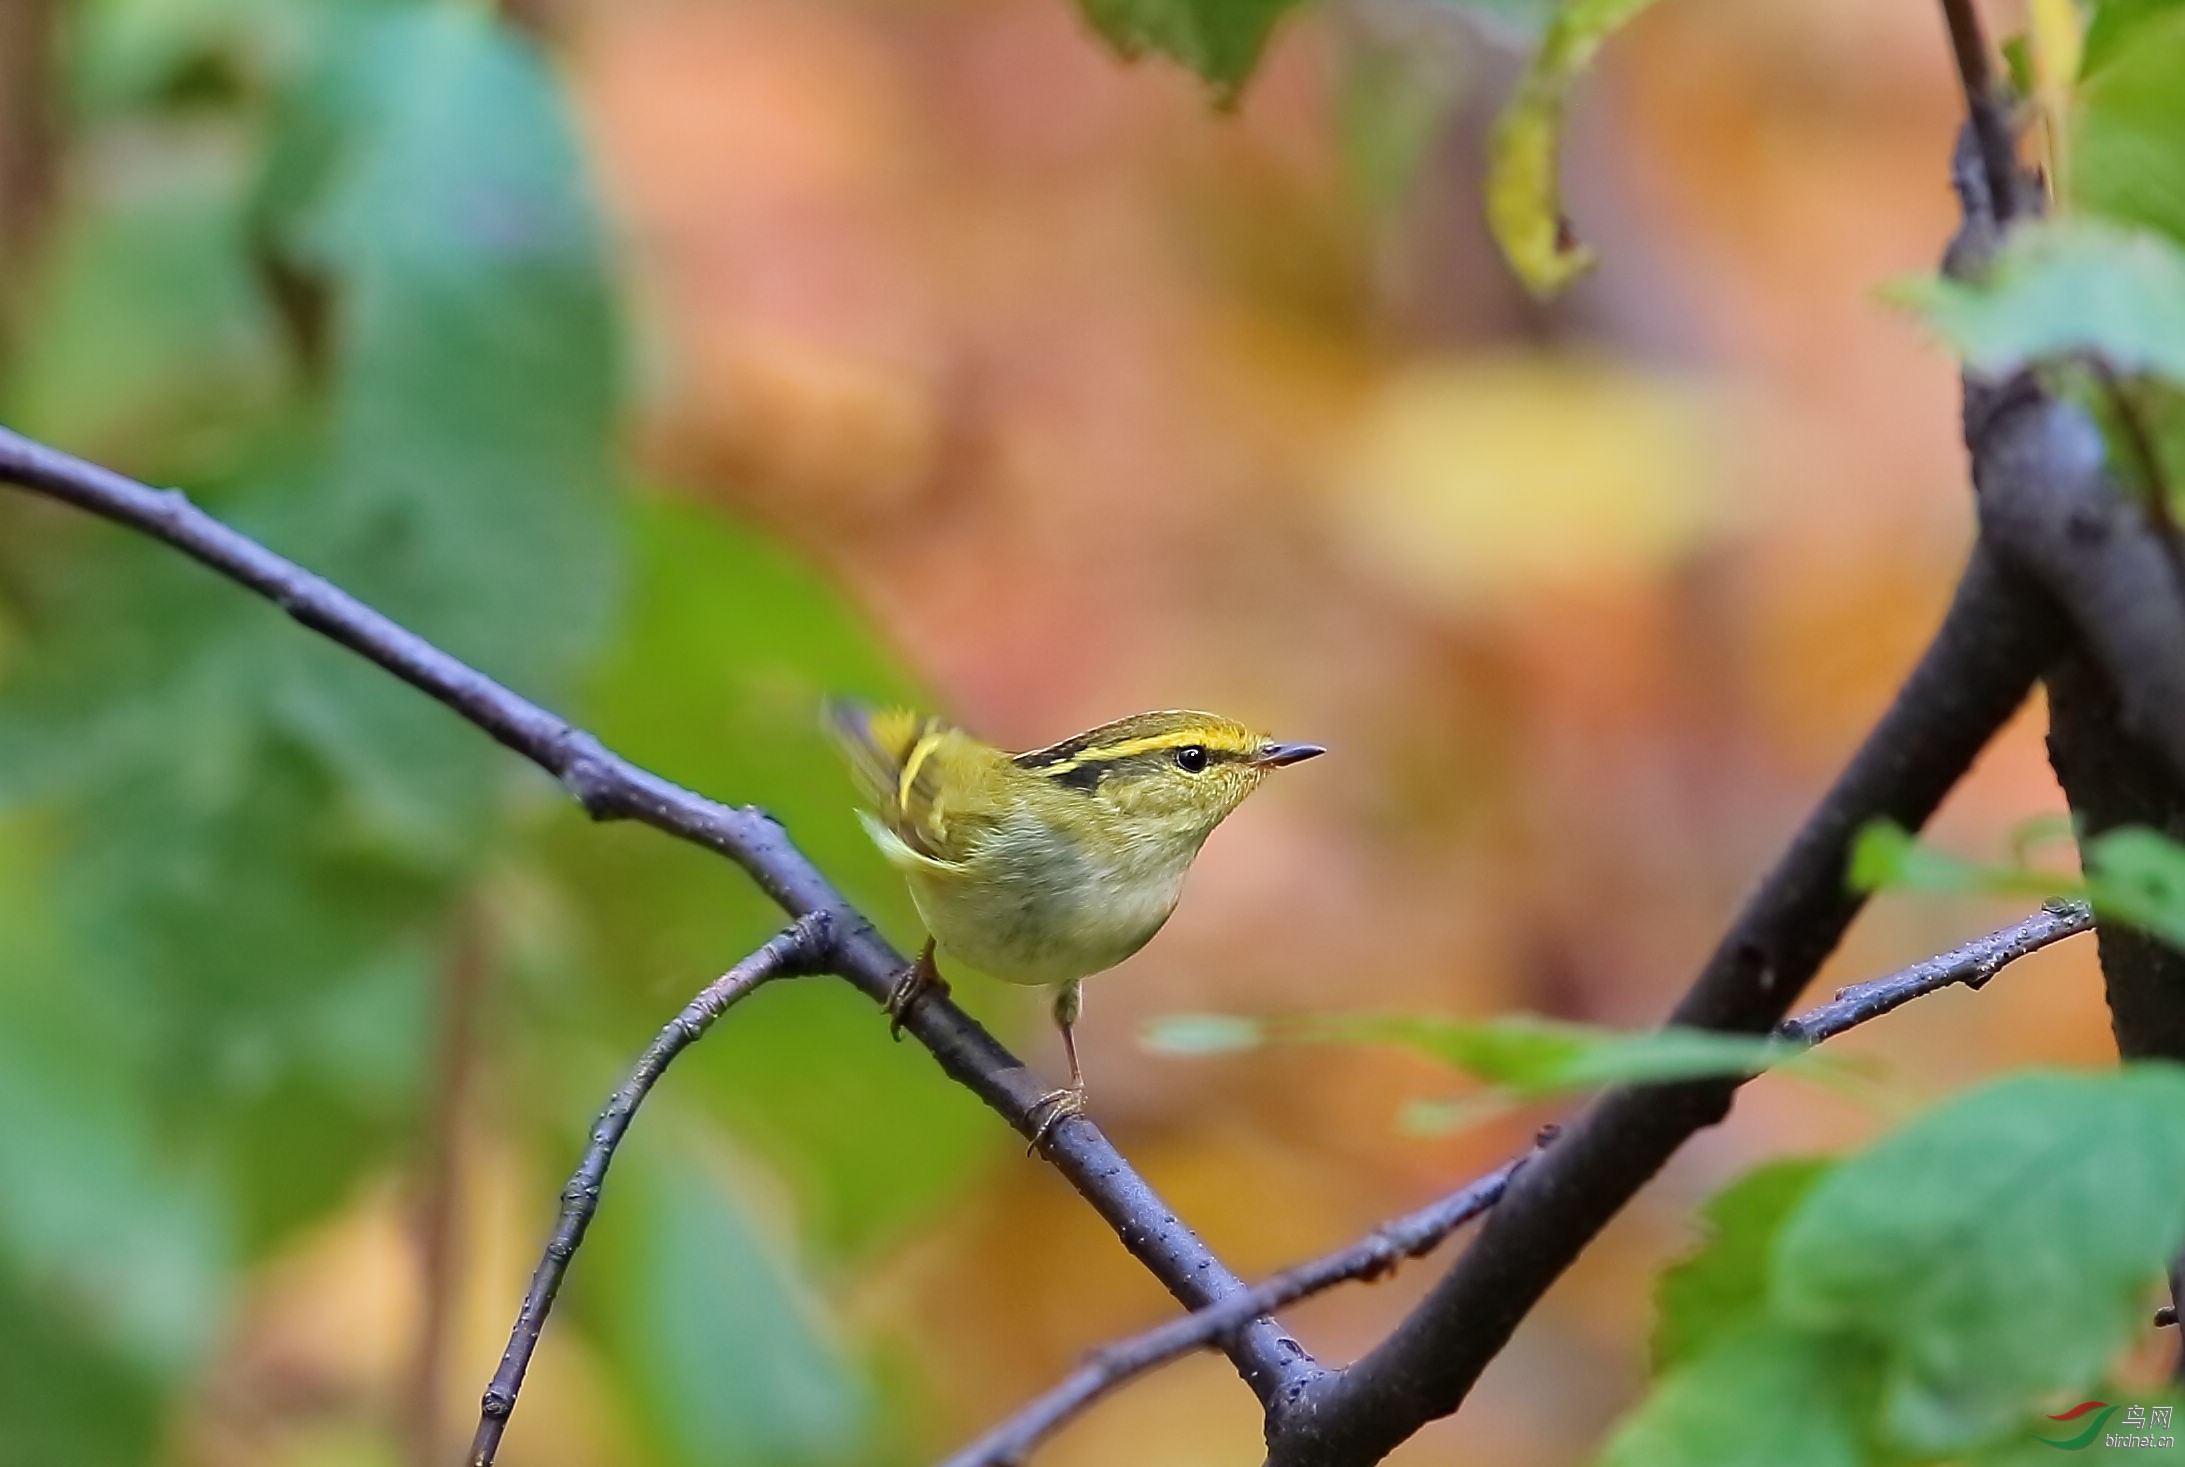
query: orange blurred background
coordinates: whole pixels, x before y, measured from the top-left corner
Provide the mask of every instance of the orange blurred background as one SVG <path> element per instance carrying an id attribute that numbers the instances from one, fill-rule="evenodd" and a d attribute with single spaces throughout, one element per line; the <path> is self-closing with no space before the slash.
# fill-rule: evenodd
<path id="1" fill-rule="evenodd" d="M 1287 23 L 1241 106 L 1226 113 L 1177 68 L 1119 64 L 1057 3 L 655 3 L 572 6 L 565 33 L 592 145 L 647 307 L 656 395 L 646 453 L 728 512 L 760 518 L 838 576 L 964 722 L 1023 747 L 1141 706 L 1214 706 L 1337 751 L 1267 792 L 1217 836 L 1164 936 L 1091 991 L 1084 1033 L 1100 1120 L 1232 1265 L 1252 1275 L 1324 1249 L 1494 1162 L 1540 1117 L 1441 1142 L 1398 1135 L 1396 1109 L 1447 1080 L 1387 1054 L 1295 1049 L 1195 1063 L 1147 1054 L 1133 1040 L 1148 1017 L 1176 1012 L 1409 1007 L 1484 1016 L 1517 1008 L 1630 1025 L 1656 1018 L 1893 689 L 1939 614 L 1971 525 L 1950 364 L 1873 298 L 1877 283 L 1931 266 L 1955 219 L 1943 168 L 1956 108 L 1938 16 L 1921 7 L 1678 0 L 1638 23 L 1582 93 L 1568 147 L 1569 207 L 1605 264 L 1564 303 L 1525 301 L 1485 241 L 1478 204 L 1484 127 L 1517 54 L 1448 11 L 1363 3 Z M 839 1285 L 859 1328 L 901 1335 L 935 1388 L 929 1449 L 952 1445 L 1054 1380 L 1090 1345 L 1160 1318 L 1167 1304 L 1054 1176 L 1007 1156 L 917 1237 Z M 1676 1165 L 1551 1296 L 1458 1420 L 1422 1435 L 1397 1462 L 1580 1461 L 1640 1378 L 1652 1270 L 1689 1240 L 1692 1204 L 1759 1156 L 1854 1143 L 1887 1118 L 1790 1082 L 1767 1082 Z M 1855 1038 L 1915 1097 L 2027 1060 L 2096 1060 L 2109 1046 L 2088 948 L 2032 961 L 1983 996 L 1944 995 Z M 1058 1464 L 1250 1461 L 1258 1430 L 1250 1398 L 1209 1358 L 1132 1388 L 1045 1451 Z M 1937 838 L 1986 853 L 2057 799 L 2029 713 L 1952 801 Z M 1884 971 L 2015 915 L 1983 904 L 1885 899 L 1832 970 L 1842 982 Z M 1323 1359 L 1346 1361 L 1376 1340 L 1438 1265 L 1295 1309 L 1288 1321 Z M 1374 132 L 1404 100 L 1359 96 L 1392 53 L 1444 108 L 1399 187 L 1373 191 Z M 1023 1042 L 1048 1066 L 1054 1046 L 1027 1005 Z"/>
<path id="2" fill-rule="evenodd" d="M 845 589 L 949 714 L 998 742 L 1026 748 L 1143 707 L 1207 706 L 1334 752 L 1270 786 L 1212 839 L 1176 918 L 1145 952 L 1091 985 L 1081 1033 L 1097 1119 L 1222 1257 L 1250 1277 L 1325 1250 L 1499 1162 L 1558 1106 L 1437 1139 L 1398 1130 L 1403 1103 L 1455 1088 L 1423 1060 L 1320 1046 L 1181 1060 L 1140 1044 L 1147 1021 L 1170 1013 L 1396 1009 L 1485 1016 L 1520 1010 L 1629 1026 L 1656 1020 L 1895 688 L 1938 616 L 1972 532 L 1952 365 L 1874 297 L 1880 282 L 1932 266 L 1955 220 L 1944 167 L 1958 105 L 1938 15 L 1890 1 L 1673 0 L 1638 21 L 1582 89 L 1567 143 L 1568 208 L 1603 265 L 1560 303 L 1527 301 L 1494 254 L 1479 218 L 1483 138 L 1523 44 L 1452 8 L 1406 0 L 1335 2 L 1289 19 L 1234 110 L 1169 64 L 1118 62 L 1061 0 L 575 0 L 534 7 L 573 91 L 638 318 L 638 454 L 654 478 L 785 543 Z M 1172 1306 L 1082 1203 L 994 1124 L 969 1178 L 904 1230 L 808 1260 L 794 1170 L 763 1145 L 723 1162 L 805 1284 L 819 1331 L 870 1353 L 901 1422 L 840 1460 L 896 1463 L 938 1457 L 1056 1380 L 1091 1346 L 1167 1317 Z M 1390 1460 L 1526 1467 L 1583 1462 L 1642 1382 L 1653 1273 L 1692 1240 L 1695 1203 L 1762 1157 L 1856 1144 L 1895 1113 L 1782 1078 L 1759 1083 L 1609 1230 L 1532 1318 L 1465 1408 Z M 418 1314 L 398 1189 L 388 1183 L 259 1270 L 180 1451 L 206 1465 L 389 1461 L 365 1421 L 399 1393 Z M 2089 946 L 2030 959 L 1981 994 L 1939 995 L 1853 1036 L 1905 1105 L 2027 1061 L 2094 1062 L 2111 1051 Z M 489 1102 L 470 1121 L 470 1211 L 444 1392 L 460 1418 L 497 1355 L 561 1176 L 499 1134 Z M 1258 1412 L 1218 1356 L 1175 1366 L 1101 1405 L 1039 1454 L 1051 1467 L 1185 1467 L 1257 1460 Z M 631 1462 L 633 1425 L 594 1346 L 551 1327 L 503 1459 L 527 1467 Z M 1935 828 L 1943 845 L 1993 855 L 2025 817 L 2059 808 L 2032 709 L 1987 756 Z M 1882 898 L 1829 972 L 1838 983 L 1882 973 L 2019 915 L 1985 900 Z M 1347 1362 L 1383 1335 L 1447 1255 L 1284 1316 L 1323 1361 Z M 963 995 L 1045 1071 L 1061 1061 L 1037 997 L 979 989 Z M 608 975 L 667 1013 L 703 975 Z M 872 1045 L 870 1063 L 939 1087 L 923 1055 Z M 767 804 L 761 786 L 707 792 Z"/>

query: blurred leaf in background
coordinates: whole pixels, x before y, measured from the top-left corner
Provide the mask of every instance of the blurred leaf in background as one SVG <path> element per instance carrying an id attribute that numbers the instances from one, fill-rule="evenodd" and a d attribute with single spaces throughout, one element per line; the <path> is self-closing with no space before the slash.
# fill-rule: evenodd
<path id="1" fill-rule="evenodd" d="M 831 1336 L 800 1269 L 784 1262 L 762 1236 L 691 1128 L 672 1115 L 647 1115 L 647 1132 L 618 1163 L 615 1205 L 623 1224 L 602 1234 L 601 1257 L 586 1260 L 597 1285 L 589 1292 L 613 1369 L 663 1462 L 740 1467 L 840 1460 L 855 1450 L 870 1427 L 870 1406 L 853 1362 Z"/>
<path id="2" fill-rule="evenodd" d="M 620 352 L 601 233 L 560 94 L 530 45 L 483 10 L 453 5 L 298 5 L 279 28 L 249 32 L 241 12 L 108 4 L 83 11 L 85 155 L 9 385 L 8 417 L 87 449 L 119 440 L 127 466 L 156 475 L 225 459 L 191 487 L 248 530 L 530 693 L 558 697 L 600 644 L 618 577 L 610 517 Z M 97 526 L 71 525 L 27 576 L 27 646 L 0 694 L 0 799 L 8 808 L 15 904 L 52 915 L 50 940 L 0 956 L 0 998 L 25 1010 L 0 1058 L 0 1094 L 46 1098 L 37 1128 L 14 1133 L 16 1179 L 0 1198 L 0 1250 L 32 1286 L 7 1296 L 52 1316 L 0 1330 L 62 1331 L 127 1363 L 158 1341 L 159 1384 L 171 1389 L 221 1326 L 222 1271 L 340 1203 L 367 1171 L 408 1149 L 433 1001 L 463 883 L 511 829 L 507 757 L 431 703 L 171 554 Z M 53 1282 L 67 1246 L 145 1262 L 126 1299 L 186 1318 L 189 1329 L 87 1307 Z M 185 134 L 213 160 L 193 170 L 102 168 L 99 153 L 150 128 L 138 107 L 190 111 Z M 267 259 L 314 283 L 325 352 L 315 361 L 293 318 L 287 372 L 257 282 Z M 219 401 L 224 452 L 202 453 L 201 398 Z M 93 1218 L 158 1229 L 150 1240 L 104 1237 Z M 35 1372 L 9 1386 L 59 1397 L 67 1383 Z M 180 77 L 220 77 L 175 99 Z"/>
<path id="3" fill-rule="evenodd" d="M 1677 1027 L 1627 1032 L 1522 1013 L 1475 1021 L 1420 1014 L 1327 1014 L 1256 1019 L 1216 1015 L 1180 1015 L 1155 1022 L 1148 1033 L 1154 1048 L 1173 1054 L 1217 1054 L 1276 1042 L 1402 1047 L 1424 1055 L 1491 1087 L 1488 1093 L 1452 1101 L 1416 1101 L 1405 1109 L 1405 1124 L 1416 1131 L 1442 1131 L 1477 1120 L 1507 1102 L 1533 1100 L 1621 1084 L 1653 1084 L 1705 1078 L 1743 1077 L 1774 1069 L 1821 1080 L 1842 1081 L 1853 1073 L 1844 1061 L 1790 1041 Z"/>

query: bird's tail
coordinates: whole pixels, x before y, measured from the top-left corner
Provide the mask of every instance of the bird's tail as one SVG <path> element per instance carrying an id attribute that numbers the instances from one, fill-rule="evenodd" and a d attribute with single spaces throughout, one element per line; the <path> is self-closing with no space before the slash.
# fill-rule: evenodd
<path id="1" fill-rule="evenodd" d="M 919 741 L 929 732 L 934 721 L 924 715 L 901 709 L 878 710 L 849 698 L 829 698 L 824 705 L 824 724 L 843 750 L 860 793 L 878 811 L 892 819 L 899 813 L 901 772 Z"/>

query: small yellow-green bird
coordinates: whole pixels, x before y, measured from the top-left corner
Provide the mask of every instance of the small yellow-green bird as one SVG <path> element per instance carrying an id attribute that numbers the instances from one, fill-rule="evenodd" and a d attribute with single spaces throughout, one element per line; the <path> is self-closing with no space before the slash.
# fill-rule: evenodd
<path id="1" fill-rule="evenodd" d="M 858 787 L 873 811 L 859 816 L 887 859 L 904 874 L 930 939 L 888 1002 L 895 1027 L 922 992 L 946 989 L 935 966 L 935 948 L 1008 982 L 1058 987 L 1053 1010 L 1069 1062 L 1070 1084 L 1043 1097 L 1035 1147 L 1061 1118 L 1083 1112 L 1086 1092 L 1072 1031 L 1081 1010 L 1080 982 L 1132 956 L 1161 928 L 1177 904 L 1186 873 L 1210 833 L 1271 771 L 1324 753 L 1317 745 L 1276 742 L 1226 718 L 1195 711 L 1155 711 L 1117 720 L 1042 749 L 1012 755 L 933 717 L 833 701 L 827 720 L 846 751 Z"/>

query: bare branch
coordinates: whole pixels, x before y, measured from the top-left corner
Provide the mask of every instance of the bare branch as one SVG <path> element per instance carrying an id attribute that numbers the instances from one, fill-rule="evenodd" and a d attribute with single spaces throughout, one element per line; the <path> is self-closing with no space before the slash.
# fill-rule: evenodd
<path id="1" fill-rule="evenodd" d="M 1995 375 L 1968 370 L 1963 374 L 1964 434 L 1971 460 L 1981 538 L 2002 564 L 2049 598 L 2070 622 L 2086 655 L 2094 659 L 2114 690 L 2120 728 L 2156 751 L 2177 779 L 2185 779 L 2185 584 L 2166 502 L 2158 510 L 2118 486 L 2100 430 L 2085 410 L 2049 391 L 2030 369 Z M 1978 126 L 1960 136 L 1951 171 L 1963 221 L 1944 258 L 1947 275 L 1975 277 L 1989 264 L 2010 218 L 2035 216 L 2042 206 L 2039 188 L 2013 165 L 2000 184 L 1987 172 Z M 2097 380 L 2104 382 L 2127 433 L 2142 431 L 2123 386 L 2097 362 Z"/>
<path id="2" fill-rule="evenodd" d="M 2018 174 L 2013 136 L 2005 111 L 2005 103 L 1993 80 L 1986 42 L 1973 0 L 1941 0 L 1956 67 L 1991 198 L 1997 200 L 1996 223 L 2007 226 L 2013 215 L 2013 195 L 2009 184 Z"/>
<path id="3" fill-rule="evenodd" d="M 1384 1278 L 1404 1260 L 1421 1256 L 1500 1200 L 1513 1173 L 1557 1134 L 1552 1127 L 1543 1131 L 1534 1149 L 1414 1213 L 1384 1223 L 1355 1244 L 1273 1276 L 1241 1294 L 1097 1351 L 1072 1375 L 942 1465 L 946 1467 L 1017 1467 L 1038 1443 L 1106 1395 L 1148 1371 L 1214 1343 L 1239 1324 L 1344 1282 Z M 1831 1002 L 1786 1021 L 1775 1030 L 1783 1038 L 1814 1045 L 1918 998 L 1959 983 L 1978 989 L 2009 963 L 2094 926 L 2091 913 L 2084 903 L 2060 902 L 1989 935 L 1876 980 L 1841 989 Z"/>
<path id="4" fill-rule="evenodd" d="M 1978 990 L 2007 965 L 2066 938 L 2094 928 L 2092 912 L 2084 902 L 2058 900 L 2014 924 L 1888 976 L 1839 990 L 1833 1001 L 1786 1020 L 1775 1030 L 1782 1038 L 1818 1043 L 1891 1011 L 1914 999 L 1959 983 Z"/>
<path id="5" fill-rule="evenodd" d="M 1586 1245 L 1688 1138 L 1728 1114 L 1735 1082 L 1711 1080 L 1610 1090 L 1592 1104 L 1553 1147 L 1520 1172 L 1470 1248 L 1391 1336 L 1348 1370 L 1325 1375 L 1272 1417 L 1269 1435 L 1271 1467 L 1342 1467 L 1376 1461 L 1430 1420 L 1453 1412 L 1538 1299 Z M 1752 897 L 1669 1020 L 1677 1025 L 1756 1034 L 1774 1027 L 1864 903 L 1844 882 L 1850 842 L 1859 828 L 1880 817 L 1918 828 L 2020 703 L 2061 642 L 2061 629 L 1976 549 L 1943 624 L 1891 706 Z"/>
<path id="6" fill-rule="evenodd" d="M 1377 1279 L 1393 1272 L 1403 1260 L 1420 1256 L 1500 1200 L 1512 1175 L 1531 1157 L 1529 1152 L 1417 1211 L 1383 1224 L 1354 1244 L 1278 1274 L 1241 1293 L 1096 1352 L 1069 1378 L 947 1461 L 942 1467 L 1017 1467 L 1035 1445 L 1105 1395 L 1158 1366 L 1214 1344 L 1241 1325 L 1295 1301 L 1348 1281 Z M 1546 1129 L 1535 1148 L 1552 1143 L 1553 1128 Z"/>
<path id="7" fill-rule="evenodd" d="M 833 925 L 833 970 L 877 1004 L 886 1001 L 904 961 L 790 841 L 763 809 L 719 805 L 616 756 L 593 737 L 516 694 L 314 575 L 193 507 L 182 493 L 150 487 L 0 428 L 0 480 L 40 492 L 156 538 L 281 606 L 291 617 L 421 690 L 554 776 L 595 819 L 632 819 L 730 857 L 791 916 L 825 912 Z M 1053 1127 L 1041 1150 L 1116 1233 L 1127 1249 L 1187 1308 L 1203 1307 L 1244 1287 L 1087 1118 L 1073 1117 Z M 1038 1127 L 1032 1108 L 1048 1088 L 959 1007 L 931 995 L 912 1008 L 903 1027 L 931 1052 L 944 1070 L 1029 1139 Z M 1272 1321 L 1258 1321 L 1230 1338 L 1230 1357 L 1263 1404 L 1318 1377 L 1319 1365 Z"/>
<path id="8" fill-rule="evenodd" d="M 611 1096 L 595 1122 L 590 1144 L 561 1196 L 561 1210 L 520 1309 L 509 1342 L 484 1397 L 468 1461 L 472 1467 L 491 1467 L 531 1358 L 564 1277 L 598 1207 L 603 1182 L 615 1152 L 649 1090 L 681 1051 L 700 1037 L 724 1011 L 772 979 L 824 971 L 831 955 L 830 927 L 823 913 L 806 915 L 707 986 L 664 1027 L 640 1057 L 625 1081 Z"/>

